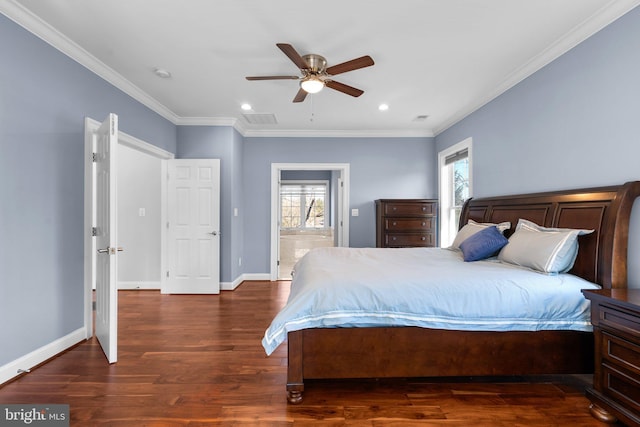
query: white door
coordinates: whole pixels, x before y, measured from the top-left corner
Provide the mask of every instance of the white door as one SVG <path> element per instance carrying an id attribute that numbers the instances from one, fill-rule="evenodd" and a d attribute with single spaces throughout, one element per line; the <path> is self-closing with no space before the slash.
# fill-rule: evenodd
<path id="1" fill-rule="evenodd" d="M 219 269 L 220 247 L 220 159 L 177 159 L 168 161 L 169 176 L 168 181 L 168 231 L 167 235 L 168 269 L 162 292 L 178 294 L 216 294 L 220 293 Z"/>
<path id="2" fill-rule="evenodd" d="M 109 362 L 113 363 L 117 361 L 117 254 L 118 250 L 116 230 L 117 210 L 116 203 L 117 179 L 116 174 L 117 168 L 116 161 L 117 139 L 118 133 L 117 124 L 118 116 L 111 113 L 95 133 L 96 154 L 95 158 L 96 178 L 96 246 L 97 250 L 96 263 L 96 295 L 95 334 Z"/>

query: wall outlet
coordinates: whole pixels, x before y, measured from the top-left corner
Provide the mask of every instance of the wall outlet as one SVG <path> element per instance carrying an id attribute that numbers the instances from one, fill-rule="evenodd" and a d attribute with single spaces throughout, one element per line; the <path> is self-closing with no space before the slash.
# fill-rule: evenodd
<path id="1" fill-rule="evenodd" d="M 355 217 L 359 216 L 359 209 L 355 208 L 351 210 L 351 213 L 352 217 Z"/>
<path id="2" fill-rule="evenodd" d="M 242 264 L 242 259 L 240 256 L 238 259 L 238 266 L 241 266 Z"/>

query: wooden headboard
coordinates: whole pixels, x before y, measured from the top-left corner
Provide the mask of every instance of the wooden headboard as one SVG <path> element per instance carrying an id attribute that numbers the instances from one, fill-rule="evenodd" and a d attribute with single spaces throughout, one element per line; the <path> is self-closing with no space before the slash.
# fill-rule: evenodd
<path id="1" fill-rule="evenodd" d="M 527 219 L 545 227 L 595 229 L 594 233 L 579 237 L 579 252 L 571 273 L 598 284 L 605 288 L 625 288 L 627 284 L 627 253 L 629 222 L 634 200 L 640 195 L 640 181 L 634 181 L 617 186 L 495 197 L 473 198 L 466 201 L 461 212 L 460 228 L 470 219 L 480 222 L 500 223 L 506 221 L 511 222 L 511 229 L 504 233 L 507 237 L 512 233 L 520 218 Z"/>

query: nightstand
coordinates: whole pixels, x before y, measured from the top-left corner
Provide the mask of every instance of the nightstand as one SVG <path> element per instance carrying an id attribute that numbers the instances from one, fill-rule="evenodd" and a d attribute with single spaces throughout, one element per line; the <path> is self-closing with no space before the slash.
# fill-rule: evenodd
<path id="1" fill-rule="evenodd" d="M 640 290 L 632 289 L 603 289 L 601 290 L 583 290 L 584 296 L 591 301 L 591 320 L 594 330 L 595 363 L 593 381 L 593 387 L 586 390 L 586 394 L 592 403 L 590 410 L 593 416 L 601 421 L 610 423 L 618 420 L 626 425 L 640 426 Z"/>

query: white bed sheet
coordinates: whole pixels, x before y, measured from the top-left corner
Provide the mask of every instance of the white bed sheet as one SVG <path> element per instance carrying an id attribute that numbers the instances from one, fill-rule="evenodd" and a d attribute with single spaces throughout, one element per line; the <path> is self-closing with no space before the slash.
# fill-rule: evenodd
<path id="1" fill-rule="evenodd" d="M 503 331 L 566 330 L 591 331 L 589 303 L 581 294 L 580 289 L 598 289 L 598 285 L 569 274 L 547 275 L 495 260 L 464 262 L 460 251 L 440 248 L 318 248 L 309 252 L 296 264 L 288 302 L 276 316 L 265 333 L 262 343 L 267 354 L 271 354 L 286 338 L 288 332 L 307 328 L 342 327 L 411 326 L 439 329 L 490 331 Z"/>

